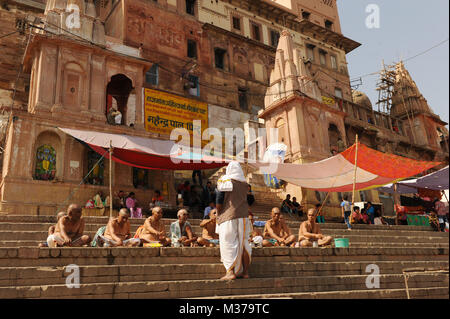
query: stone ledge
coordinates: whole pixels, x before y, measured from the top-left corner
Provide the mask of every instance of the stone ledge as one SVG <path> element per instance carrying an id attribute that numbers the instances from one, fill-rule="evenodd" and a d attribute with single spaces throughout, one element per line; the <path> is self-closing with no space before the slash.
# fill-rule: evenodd
<path id="1" fill-rule="evenodd" d="M 288 277 L 282 278 L 252 278 L 244 280 L 236 280 L 229 282 L 225 282 L 218 280 L 187 280 L 160 282 L 137 282 L 86 284 L 81 284 L 79 289 L 69 289 L 64 285 L 53 285 L 10 287 L 0 287 L 0 298 L 60 298 L 65 296 L 75 298 L 91 297 L 91 295 L 101 295 L 130 294 L 137 293 L 142 294 L 146 293 L 149 298 L 159 298 L 162 292 L 170 298 L 181 298 L 209 296 L 212 292 L 216 295 L 258 294 L 265 293 L 296 292 L 346 290 L 366 290 L 365 282 L 367 275 L 340 275 L 335 276 Z M 433 287 L 448 288 L 448 273 L 438 275 L 424 275 L 408 281 L 411 289 L 424 287 L 429 288 Z M 404 279 L 402 274 L 392 274 L 388 275 L 380 275 L 381 289 L 404 289 Z"/>
<path id="2" fill-rule="evenodd" d="M 44 258 L 71 257 L 80 258 L 89 257 L 102 258 L 110 256 L 113 257 L 130 257 L 134 256 L 151 257 L 220 257 L 220 250 L 218 247 L 212 248 L 206 248 L 200 247 L 192 248 L 188 247 L 176 248 L 151 248 L 137 247 L 95 248 L 91 247 L 79 248 L 66 247 L 60 248 L 49 248 L 16 247 L 12 248 L 0 248 L 0 258 L 4 258 L 39 259 Z M 265 248 L 256 248 L 252 249 L 252 257 L 300 256 L 357 256 L 390 255 L 407 256 L 416 255 L 449 255 L 449 248 L 417 248 L 413 249 L 407 248 L 390 247 L 386 248 L 364 248 L 360 247 L 356 248 L 299 248 L 277 247 L 269 247 Z"/>

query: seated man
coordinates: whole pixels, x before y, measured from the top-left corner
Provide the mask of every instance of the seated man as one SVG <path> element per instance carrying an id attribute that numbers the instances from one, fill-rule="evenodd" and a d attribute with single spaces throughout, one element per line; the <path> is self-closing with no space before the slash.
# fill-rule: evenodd
<path id="1" fill-rule="evenodd" d="M 203 229 L 202 232 L 202 236 L 198 238 L 197 242 L 201 246 L 211 247 L 215 247 L 219 242 L 219 236 L 215 231 L 216 227 L 217 211 L 216 209 L 212 209 L 209 214 L 209 219 L 205 219 L 200 223 L 200 227 L 204 228 Z"/>
<path id="2" fill-rule="evenodd" d="M 292 216 L 294 205 L 293 207 L 292 203 L 290 199 L 290 194 L 287 194 L 286 198 L 282 203 L 281 210 L 283 213 L 287 213 L 291 216 Z"/>
<path id="3" fill-rule="evenodd" d="M 163 213 L 162 207 L 156 207 L 152 209 L 152 215 L 146 219 L 143 226 L 142 231 L 139 232 L 139 237 L 143 242 L 150 243 L 159 243 L 164 246 L 171 246 L 171 239 L 165 236 L 165 228 L 164 224 L 161 220 Z"/>
<path id="4" fill-rule="evenodd" d="M 64 246 L 70 246 L 75 247 L 79 246 L 88 245 L 92 239 L 87 235 L 83 235 L 85 224 L 85 220 L 81 217 L 82 213 L 82 209 L 76 204 L 71 204 L 68 208 L 67 215 L 60 218 L 57 223 L 53 234 L 47 237 L 47 241 L 48 247 L 52 248 Z"/>
<path id="5" fill-rule="evenodd" d="M 436 213 L 432 211 L 429 216 L 429 223 L 433 230 L 439 232 L 441 231 L 439 221 Z"/>
<path id="6" fill-rule="evenodd" d="M 308 219 L 301 224 L 299 230 L 299 243 L 301 247 L 309 247 L 313 246 L 313 242 L 318 242 L 318 246 L 325 246 L 331 243 L 333 238 L 330 236 L 325 236 L 321 234 L 319 225 L 316 222 L 315 210 L 312 208 L 308 210 L 307 217 Z"/>
<path id="7" fill-rule="evenodd" d="M 298 214 L 300 218 L 301 217 L 303 216 L 303 207 L 297 201 L 296 197 L 293 197 L 292 202 L 293 210 L 294 214 Z"/>
<path id="8" fill-rule="evenodd" d="M 158 190 L 156 190 L 154 195 L 152 199 L 152 204 L 158 206 L 159 204 L 160 203 L 164 201 L 164 197 L 162 196 L 160 191 Z"/>
<path id="9" fill-rule="evenodd" d="M 104 235 L 99 236 L 104 243 L 103 247 L 129 246 L 138 246 L 140 243 L 140 239 L 135 238 L 131 238 L 130 230 L 129 215 L 127 208 L 122 208 L 119 212 L 118 217 L 110 219 L 107 225 Z"/>
<path id="10" fill-rule="evenodd" d="M 111 107 L 108 112 L 107 115 L 107 122 L 112 125 L 120 125 L 122 122 L 122 116 L 121 112 L 116 109 L 115 107 Z"/>
<path id="11" fill-rule="evenodd" d="M 352 219 L 351 223 L 354 224 L 362 224 L 364 223 L 363 218 L 360 212 L 360 207 L 354 205 L 352 215 L 351 217 Z"/>
<path id="12" fill-rule="evenodd" d="M 370 223 L 369 218 L 366 212 L 366 209 L 363 208 L 361 211 L 361 218 L 362 224 L 368 224 Z"/>
<path id="13" fill-rule="evenodd" d="M 262 235 L 259 230 L 255 228 L 254 222 L 254 217 L 252 213 L 250 211 L 249 213 L 249 217 L 248 217 L 250 221 L 252 226 L 252 230 L 250 234 L 250 242 L 253 248 L 254 247 L 262 247 L 263 239 Z"/>
<path id="14" fill-rule="evenodd" d="M 295 244 L 295 235 L 291 235 L 290 230 L 286 224 L 281 218 L 280 210 L 276 207 L 274 207 L 271 212 L 271 219 L 266 222 L 263 234 L 264 239 L 263 243 L 263 247 L 280 246 L 287 246 Z"/>
<path id="15" fill-rule="evenodd" d="M 56 225 L 55 223 L 55 225 L 51 225 L 48 230 L 48 236 L 53 235 L 55 231 Z M 62 211 L 57 214 L 57 224 L 61 217 L 62 217 L 66 215 L 66 212 Z M 44 243 L 39 243 L 38 247 L 48 247 L 48 243 L 46 242 L 42 242 Z"/>
<path id="16" fill-rule="evenodd" d="M 204 209 L 204 214 L 203 218 L 205 219 L 209 217 L 210 216 L 210 212 L 215 209 L 215 203 L 212 201 L 211 201 L 208 206 Z"/>
<path id="17" fill-rule="evenodd" d="M 384 219 L 379 209 L 376 209 L 374 221 L 375 226 L 376 225 L 385 225 L 389 226 L 389 225 Z"/>
<path id="18" fill-rule="evenodd" d="M 172 242 L 175 247 L 184 246 L 197 246 L 197 238 L 193 232 L 190 223 L 187 221 L 188 217 L 188 213 L 186 209 L 180 209 L 177 213 L 178 220 L 174 222 L 170 225 L 170 237 Z"/>
<path id="19" fill-rule="evenodd" d="M 125 191 L 120 190 L 119 191 L 115 196 L 113 200 L 113 209 L 119 210 L 123 208 L 126 208 L 126 196 L 124 192 Z"/>

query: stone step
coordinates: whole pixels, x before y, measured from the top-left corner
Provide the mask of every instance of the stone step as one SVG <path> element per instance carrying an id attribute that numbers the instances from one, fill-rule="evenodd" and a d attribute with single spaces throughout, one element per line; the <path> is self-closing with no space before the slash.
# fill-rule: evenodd
<path id="1" fill-rule="evenodd" d="M 449 234 L 444 232 L 436 232 L 428 231 L 430 232 L 406 230 L 398 230 L 394 232 L 387 227 L 384 229 L 353 229 L 351 232 L 346 229 L 327 229 L 326 227 L 321 230 L 327 234 L 334 236 L 343 236 L 353 234 L 370 236 L 371 235 L 383 236 L 387 235 L 406 236 L 417 236 L 421 237 L 423 236 L 449 238 Z M 31 231 L 40 232 L 47 232 L 50 226 L 54 225 L 54 223 L 0 223 L 0 232 L 9 231 L 22 231 L 27 232 Z M 97 231 L 98 229 L 107 224 L 96 224 L 88 223 L 85 227 L 85 231 Z M 192 223 L 194 230 L 197 234 L 201 234 L 201 228 L 197 225 L 200 223 L 195 220 Z M 299 229 L 294 226 L 296 225 L 289 224 L 292 233 L 297 234 Z M 131 224 L 131 232 L 134 233 L 141 224 Z M 166 230 L 169 231 L 170 223 L 175 220 L 164 220 L 166 226 Z M 262 227 L 257 229 L 263 230 Z"/>
<path id="2" fill-rule="evenodd" d="M 220 248 L 145 248 L 141 247 L 129 248 L 122 247 L 114 248 L 77 248 L 67 247 L 61 248 L 11 247 L 9 248 L 0 248 L 0 267 L 26 267 L 49 266 L 66 266 L 70 264 L 85 265 L 119 265 L 124 264 L 128 265 L 143 264 L 185 264 L 220 263 Z M 267 248 L 256 248 L 252 250 L 252 263 L 263 262 L 269 265 L 276 262 L 336 262 L 343 261 L 347 262 L 358 261 L 421 261 L 425 260 L 440 261 L 444 260 L 448 262 L 449 248 L 418 248 L 412 249 L 407 247 L 371 248 L 302 248 L 271 247 Z"/>
<path id="3" fill-rule="evenodd" d="M 368 275 L 345 275 L 343 276 L 317 276 L 270 278 L 253 278 L 237 280 L 226 282 L 218 280 L 202 280 L 126 282 L 103 283 L 85 284 L 81 283 L 79 288 L 68 288 L 65 284 L 55 285 L 45 285 L 10 287 L 0 287 L 0 298 L 95 298 L 186 298 L 212 296 L 247 295 L 252 294 L 266 294 L 333 291 L 342 290 L 367 290 L 366 281 Z M 412 289 L 417 288 L 448 287 L 448 273 L 429 273 L 413 275 L 408 280 L 408 286 Z M 383 274 L 379 276 L 380 284 L 380 289 L 403 289 L 405 284 L 403 274 Z"/>
<path id="4" fill-rule="evenodd" d="M 351 242 L 349 247 L 356 248 L 388 248 L 392 247 L 397 248 L 449 248 L 449 243 L 394 243 L 374 242 L 376 243 L 368 242 Z M 38 247 L 39 244 L 45 242 L 45 238 L 44 240 L 26 240 L 0 241 L 0 247 L 31 247 Z"/>
<path id="5" fill-rule="evenodd" d="M 217 279 L 225 272 L 222 263 L 211 263 L 207 264 L 148 264 L 132 265 L 80 266 L 80 283 L 98 283 L 140 281 L 162 281 L 185 280 Z M 249 272 L 250 278 L 259 278 L 307 276 L 366 275 L 366 267 L 374 262 L 280 262 L 274 263 L 269 266 L 263 262 L 252 263 Z M 0 267 L 0 287 L 60 284 L 64 284 L 70 271 L 66 272 L 66 267 L 47 267 Z M 401 262 L 381 261 L 376 263 L 382 274 L 401 274 L 404 268 L 443 270 L 448 270 L 448 261 L 407 261 Z"/>
<path id="6" fill-rule="evenodd" d="M 408 296 L 405 288 L 401 289 L 382 289 L 360 290 L 352 290 L 317 292 L 295 293 L 269 294 L 247 295 L 239 295 L 207 297 L 202 297 L 202 299 L 407 299 Z M 410 299 L 449 299 L 449 291 L 447 287 L 435 287 L 431 288 L 408 288 Z"/>
<path id="7" fill-rule="evenodd" d="M 56 216 L 49 216 L 13 215 L 0 215 L 0 224 L 5 223 L 56 223 Z M 353 229 L 379 229 L 400 230 L 425 231 L 431 231 L 433 228 L 426 226 L 413 226 L 393 225 L 389 226 L 381 225 L 353 225 Z M 85 216 L 86 222 L 88 224 L 106 224 L 110 217 L 97 217 Z M 326 223 L 321 225 L 321 229 L 347 229 L 346 225 L 343 223 Z M 130 218 L 130 225 L 142 225 L 145 220 L 144 218 L 140 219 Z M 297 220 L 293 221 L 288 220 L 288 224 L 298 228 L 301 222 Z M 198 219 L 190 219 L 190 223 L 194 225 L 198 224 L 202 221 Z M 271 218 L 268 214 L 265 219 L 258 216 L 257 220 L 267 220 Z M 177 219 L 169 219 L 163 218 L 163 220 L 169 223 L 174 221 Z"/>
<path id="8" fill-rule="evenodd" d="M 359 242 L 375 242 L 410 243 L 408 242 L 417 243 L 422 243 L 426 242 L 433 243 L 448 243 L 448 237 L 441 237 L 429 236 L 426 234 L 423 236 L 395 236 L 395 233 L 389 234 L 365 235 L 367 234 L 355 234 L 350 231 L 340 234 L 335 234 L 330 230 L 323 230 L 323 235 L 331 235 L 337 238 L 348 238 L 350 243 Z M 37 241 L 45 241 L 48 235 L 46 231 L 0 231 L 0 241 L 6 240 L 10 241 L 15 240 L 24 240 L 28 241 L 32 240 Z M 198 235 L 202 234 L 199 226 L 193 226 L 193 231 Z M 95 231 L 85 231 L 84 234 L 93 238 L 95 234 Z M 296 229 L 291 229 L 291 232 L 296 235 L 298 234 Z M 166 225 L 166 233 L 168 236 L 169 230 L 169 225 Z"/>

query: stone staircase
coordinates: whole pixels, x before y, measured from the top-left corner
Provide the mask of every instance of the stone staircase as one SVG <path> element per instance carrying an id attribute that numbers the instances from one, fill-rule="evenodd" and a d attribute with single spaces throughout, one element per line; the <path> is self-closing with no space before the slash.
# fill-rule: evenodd
<path id="1" fill-rule="evenodd" d="M 347 231 L 344 224 L 327 223 L 321 226 L 324 234 L 349 238 L 351 248 L 291 248 L 281 247 L 253 249 L 250 279 L 222 282 L 218 279 L 224 272 L 218 248 L 37 248 L 38 243 L 45 240 L 48 227 L 56 221 L 55 216 L 36 216 L 2 215 L 0 219 L 0 298 L 224 298 L 406 298 L 405 282 L 401 270 L 413 268 L 418 270 L 408 278 L 409 295 L 413 298 L 449 298 L 448 261 L 449 251 L 448 234 L 432 232 L 429 227 L 356 225 L 352 231 Z M 380 269 L 380 289 L 368 289 L 365 284 L 367 276 L 366 267 L 375 263 Z M 67 265 L 78 264 L 80 271 L 80 288 L 66 288 L 65 281 L 70 272 L 66 272 Z M 86 233 L 92 236 L 99 227 L 106 224 L 108 217 L 86 217 Z M 290 230 L 297 235 L 300 221 L 287 220 Z M 143 223 L 144 219 L 131 219 L 132 232 Z M 191 220 L 195 233 L 200 234 L 199 220 Z M 166 231 L 174 219 L 165 219 Z M 436 272 L 422 272 L 430 269 Z"/>

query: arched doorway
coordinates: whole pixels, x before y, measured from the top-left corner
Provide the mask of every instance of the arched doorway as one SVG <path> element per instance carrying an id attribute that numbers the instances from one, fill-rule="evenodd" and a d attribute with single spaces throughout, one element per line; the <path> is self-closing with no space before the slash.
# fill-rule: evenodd
<path id="1" fill-rule="evenodd" d="M 275 128 L 278 129 L 278 142 L 280 143 L 284 143 L 286 144 L 285 127 L 285 122 L 283 118 L 279 118 L 276 122 L 275 124 Z"/>

